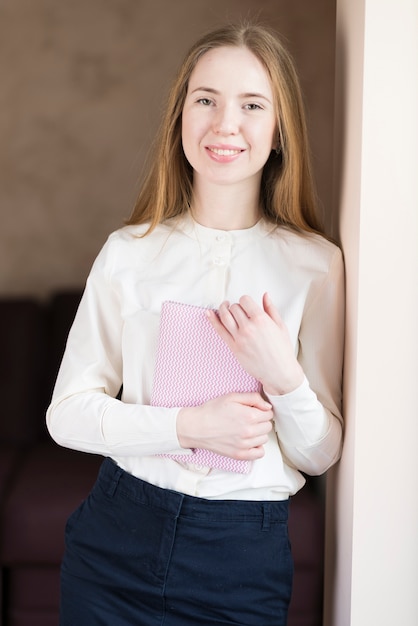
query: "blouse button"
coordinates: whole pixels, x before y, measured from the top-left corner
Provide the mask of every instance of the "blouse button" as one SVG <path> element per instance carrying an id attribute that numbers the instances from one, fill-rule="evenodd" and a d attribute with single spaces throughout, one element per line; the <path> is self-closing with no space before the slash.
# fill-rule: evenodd
<path id="1" fill-rule="evenodd" d="M 218 256 L 213 259 L 214 266 L 215 265 L 220 266 L 225 265 L 225 258 L 220 256 Z"/>

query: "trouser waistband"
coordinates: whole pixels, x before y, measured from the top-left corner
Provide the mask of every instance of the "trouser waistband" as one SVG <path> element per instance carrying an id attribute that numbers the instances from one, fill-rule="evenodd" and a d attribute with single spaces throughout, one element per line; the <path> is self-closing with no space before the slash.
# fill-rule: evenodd
<path id="1" fill-rule="evenodd" d="M 130 500 L 150 506 L 159 508 L 176 517 L 184 517 L 211 520 L 250 521 L 259 521 L 265 524 L 277 522 L 286 522 L 288 518 L 288 500 L 280 501 L 214 500 L 199 498 L 156 486 L 149 483 L 130 474 L 121 468 L 111 458 L 106 458 L 100 469 L 98 482 L 105 491 L 111 495 L 117 490 Z"/>

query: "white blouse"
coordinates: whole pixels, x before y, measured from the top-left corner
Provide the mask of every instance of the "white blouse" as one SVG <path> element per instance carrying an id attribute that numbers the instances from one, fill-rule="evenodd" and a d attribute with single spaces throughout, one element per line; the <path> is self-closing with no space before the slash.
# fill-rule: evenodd
<path id="1" fill-rule="evenodd" d="M 222 231 L 201 226 L 188 216 L 159 225 L 151 234 L 141 238 L 146 226 L 127 226 L 111 234 L 93 265 L 68 341 L 47 415 L 47 424 L 53 440 L 66 447 L 110 457 L 126 471 L 155 485 L 204 498 L 262 500 L 285 500 L 303 486 L 305 480 L 301 472 L 320 475 L 340 458 L 342 439 L 341 395 L 344 317 L 344 273 L 342 255 L 338 247 L 318 235 L 304 235 L 260 221 L 252 228 L 235 231 Z M 247 475 L 185 464 L 157 454 L 166 452 L 183 453 L 176 434 L 176 420 L 179 409 L 150 406 L 161 306 L 166 299 L 216 309 L 224 299 L 235 303 L 244 293 L 260 303 L 265 292 L 269 293 L 288 328 L 296 353 L 305 373 L 305 381 L 293 392 L 280 396 L 267 396 L 273 407 L 275 428 L 270 434 L 263 458 L 253 462 Z M 121 400 L 115 398 L 123 384 Z"/>

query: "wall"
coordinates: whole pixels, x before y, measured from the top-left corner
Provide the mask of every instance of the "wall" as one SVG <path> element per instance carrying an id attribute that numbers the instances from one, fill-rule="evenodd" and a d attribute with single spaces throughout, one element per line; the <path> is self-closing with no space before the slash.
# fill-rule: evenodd
<path id="1" fill-rule="evenodd" d="M 109 232 L 120 226 L 131 211 L 148 145 L 153 137 L 168 82 L 188 45 L 204 30 L 225 20 L 255 15 L 280 30 L 286 38 L 299 68 L 309 111 L 309 119 L 319 190 L 329 221 L 332 210 L 331 189 L 335 11 L 335 0 L 299 0 L 295 3 L 284 0 L 215 0 L 206 3 L 193 0 L 73 0 L 67 2 L 53 0 L 0 0 L 0 294 L 33 294 L 41 297 L 56 288 L 82 285 L 94 258 Z"/>
<path id="2" fill-rule="evenodd" d="M 343 457 L 329 481 L 326 626 L 416 626 L 418 622 L 418 453 L 418 412 L 416 398 L 418 375 L 418 292 L 418 183 L 416 147 L 418 143 L 418 5 L 415 0 L 337 0 L 336 156 L 336 202 L 340 209 L 338 228 L 345 253 L 347 280 L 347 322 L 344 396 L 346 429 Z"/>

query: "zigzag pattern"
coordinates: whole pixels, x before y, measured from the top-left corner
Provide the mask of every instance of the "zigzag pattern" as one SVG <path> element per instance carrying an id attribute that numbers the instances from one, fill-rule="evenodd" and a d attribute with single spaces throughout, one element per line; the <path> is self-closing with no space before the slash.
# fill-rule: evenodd
<path id="1" fill-rule="evenodd" d="M 219 396 L 234 392 L 249 392 L 260 391 L 260 383 L 244 370 L 232 352 L 215 331 L 207 318 L 205 308 L 166 300 L 162 305 L 158 346 L 151 402 L 152 406 L 172 407 L 197 406 Z M 247 473 L 250 469 L 250 463 L 246 461 L 239 461 L 202 449 L 194 449 L 191 455 L 165 455 L 184 463 L 242 473 Z"/>

